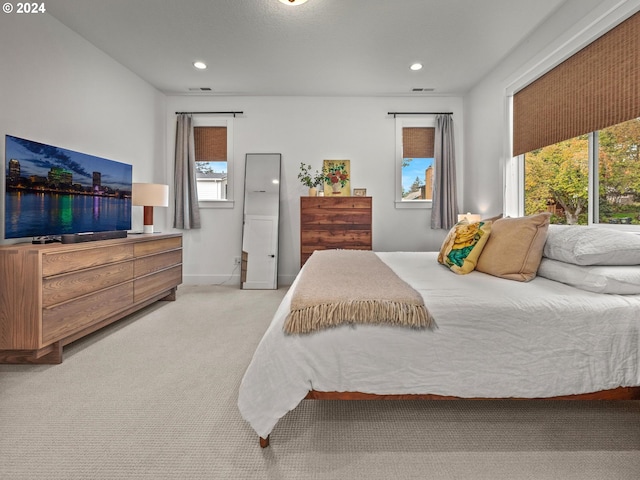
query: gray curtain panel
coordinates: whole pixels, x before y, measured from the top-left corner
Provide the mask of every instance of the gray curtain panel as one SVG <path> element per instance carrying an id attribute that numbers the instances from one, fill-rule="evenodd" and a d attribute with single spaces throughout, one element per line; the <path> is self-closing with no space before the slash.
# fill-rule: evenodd
<path id="1" fill-rule="evenodd" d="M 458 211 L 457 198 L 453 121 L 450 115 L 437 115 L 436 119 L 434 153 L 435 172 L 431 218 L 431 229 L 449 229 L 456 224 Z"/>
<path id="2" fill-rule="evenodd" d="M 179 114 L 177 121 L 175 160 L 175 189 L 174 228 L 183 229 L 197 229 L 201 228 L 200 215 L 197 194 L 195 159 L 195 149 L 193 125 L 193 120 L 189 115 Z"/>

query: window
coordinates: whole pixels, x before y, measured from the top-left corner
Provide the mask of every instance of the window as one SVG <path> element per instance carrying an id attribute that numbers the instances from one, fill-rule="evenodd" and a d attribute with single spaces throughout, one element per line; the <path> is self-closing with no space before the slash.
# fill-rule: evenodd
<path id="1" fill-rule="evenodd" d="M 223 120 L 214 118 L 199 118 L 194 118 L 194 135 L 196 166 L 196 177 L 198 196 L 201 208 L 212 207 L 233 207 L 232 182 L 233 160 L 232 147 L 232 119 Z"/>
<path id="2" fill-rule="evenodd" d="M 636 12 L 589 44 L 526 85 L 514 86 L 511 113 L 513 158 L 506 166 L 505 213 L 521 215 L 550 210 L 553 223 L 625 225 L 632 230 L 640 230 L 640 161 L 637 156 L 640 139 L 640 80 L 637 74 L 639 46 L 637 39 L 640 34 L 640 12 Z"/>
<path id="3" fill-rule="evenodd" d="M 435 127 L 433 118 L 418 118 L 406 119 L 396 118 L 396 208 L 410 208 L 415 207 L 422 208 L 431 207 L 433 187 L 434 161 L 434 149 Z"/>
<path id="4" fill-rule="evenodd" d="M 548 211 L 552 213 L 551 223 L 560 224 L 591 224 L 589 223 L 640 225 L 640 117 L 594 132 L 538 149 L 524 154 L 524 215 Z"/>
<path id="5" fill-rule="evenodd" d="M 594 197 L 597 201 L 595 205 L 594 214 L 597 223 L 622 224 L 640 224 L 640 156 L 639 152 L 640 134 L 640 117 L 602 130 L 598 134 L 597 153 L 593 155 L 597 158 L 597 182 L 594 186 Z"/>

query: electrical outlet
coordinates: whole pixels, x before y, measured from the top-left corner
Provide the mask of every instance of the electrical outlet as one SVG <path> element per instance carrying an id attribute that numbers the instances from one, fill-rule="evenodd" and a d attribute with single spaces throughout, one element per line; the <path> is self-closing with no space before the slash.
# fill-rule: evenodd
<path id="1" fill-rule="evenodd" d="M 234 257 L 234 265 L 240 265 L 241 261 L 241 257 Z"/>

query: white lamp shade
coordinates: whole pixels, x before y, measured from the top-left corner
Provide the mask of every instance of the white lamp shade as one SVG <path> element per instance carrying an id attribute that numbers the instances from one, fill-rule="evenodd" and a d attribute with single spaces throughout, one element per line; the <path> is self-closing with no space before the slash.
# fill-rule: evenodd
<path id="1" fill-rule="evenodd" d="M 475 214 L 467 213 L 465 214 L 458 214 L 458 222 L 459 222 L 465 219 L 470 223 L 475 223 L 481 221 L 481 215 L 479 214 Z"/>
<path id="2" fill-rule="evenodd" d="M 169 207 L 169 189 L 168 185 L 161 184 L 141 183 L 133 183 L 132 188 L 132 204 L 138 206 L 150 206 Z"/>

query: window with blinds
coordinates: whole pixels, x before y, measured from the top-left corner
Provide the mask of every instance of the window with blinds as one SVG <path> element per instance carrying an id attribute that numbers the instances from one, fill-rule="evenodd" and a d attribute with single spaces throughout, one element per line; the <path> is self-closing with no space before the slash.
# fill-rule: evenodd
<path id="1" fill-rule="evenodd" d="M 433 184 L 434 144 L 435 127 L 402 126 L 402 151 L 401 174 L 402 201 L 432 200 Z"/>
<path id="2" fill-rule="evenodd" d="M 585 134 L 640 117 L 640 11 L 626 20 L 515 94 L 513 100 L 513 155 L 515 156 Z"/>
<path id="3" fill-rule="evenodd" d="M 524 201 L 525 215 L 546 211 L 552 212 L 552 223 L 567 224 L 590 224 L 595 223 L 640 225 L 640 12 L 632 16 L 515 94 L 513 101 L 513 156 L 523 155 L 524 161 Z"/>
<path id="4" fill-rule="evenodd" d="M 228 168 L 227 157 L 228 153 L 227 144 L 227 126 L 194 126 L 194 134 L 196 169 L 196 176 L 199 201 L 205 201 L 224 200 L 228 199 Z"/>

